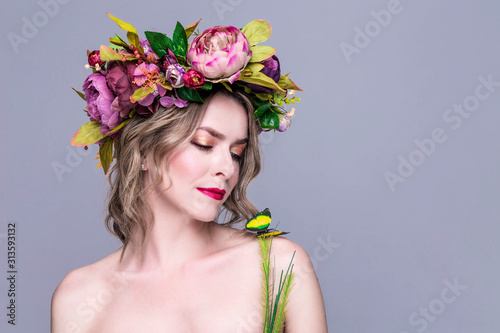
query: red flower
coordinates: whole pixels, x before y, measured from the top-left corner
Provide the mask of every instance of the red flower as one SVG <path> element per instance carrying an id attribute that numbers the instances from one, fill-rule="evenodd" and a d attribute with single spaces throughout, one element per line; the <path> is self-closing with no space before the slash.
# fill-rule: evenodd
<path id="1" fill-rule="evenodd" d="M 187 72 L 183 74 L 183 78 L 184 84 L 187 87 L 192 89 L 196 89 L 197 88 L 203 84 L 205 80 L 202 74 L 196 70 L 191 68 Z"/>
<path id="2" fill-rule="evenodd" d="M 88 57 L 88 61 L 89 65 L 94 67 L 98 63 L 101 68 L 104 64 L 104 63 L 100 58 L 100 52 L 99 50 L 95 50 L 91 52 Z"/>

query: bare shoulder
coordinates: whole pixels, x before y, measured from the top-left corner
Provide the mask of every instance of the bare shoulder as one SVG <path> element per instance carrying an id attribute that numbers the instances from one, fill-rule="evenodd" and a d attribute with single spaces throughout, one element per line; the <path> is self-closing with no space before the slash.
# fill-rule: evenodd
<path id="1" fill-rule="evenodd" d="M 286 328 L 286 333 L 303 332 L 325 333 L 328 332 L 326 318 L 326 312 L 323 298 L 321 290 L 313 265 L 309 256 L 303 247 L 292 241 L 284 237 L 275 237 L 272 241 L 271 253 L 275 261 L 277 280 L 281 271 L 286 271 L 291 261 L 293 265 L 293 288 L 291 292 L 289 302 L 287 307 Z"/>
<path id="2" fill-rule="evenodd" d="M 61 281 L 53 293 L 51 304 L 51 333 L 68 332 L 74 331 L 77 328 L 81 330 L 85 323 L 81 320 L 84 316 L 84 310 L 90 296 L 94 296 L 98 294 L 100 290 L 106 289 L 110 281 L 109 276 L 113 272 L 109 269 L 119 254 L 117 251 L 95 263 L 70 271 Z"/>

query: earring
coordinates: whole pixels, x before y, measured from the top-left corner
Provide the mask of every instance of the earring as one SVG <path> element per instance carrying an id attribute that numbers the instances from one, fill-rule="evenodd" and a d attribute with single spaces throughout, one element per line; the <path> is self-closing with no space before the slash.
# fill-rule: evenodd
<path id="1" fill-rule="evenodd" d="M 146 168 L 144 164 L 141 164 L 141 170 L 146 170 Z"/>

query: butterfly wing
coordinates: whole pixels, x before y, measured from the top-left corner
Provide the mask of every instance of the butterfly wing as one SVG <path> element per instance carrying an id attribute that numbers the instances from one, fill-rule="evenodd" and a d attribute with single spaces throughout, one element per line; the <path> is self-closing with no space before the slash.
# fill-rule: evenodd
<path id="1" fill-rule="evenodd" d="M 271 222 L 271 215 L 270 211 L 267 207 L 266 209 L 259 213 L 256 217 L 249 220 L 246 225 L 246 229 L 252 231 L 267 231 L 268 228 Z"/>
<path id="2" fill-rule="evenodd" d="M 267 230 L 269 231 L 265 231 L 259 232 L 257 233 L 257 237 L 273 237 L 275 236 L 288 234 L 289 232 L 280 231 L 272 229 Z"/>

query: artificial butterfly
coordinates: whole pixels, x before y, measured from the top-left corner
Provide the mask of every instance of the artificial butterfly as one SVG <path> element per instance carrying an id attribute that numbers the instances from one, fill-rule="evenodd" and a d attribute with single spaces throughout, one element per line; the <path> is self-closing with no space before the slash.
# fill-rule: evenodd
<path id="1" fill-rule="evenodd" d="M 257 237 L 267 237 L 288 234 L 289 232 L 278 231 L 274 229 L 270 229 L 269 226 L 271 222 L 271 211 L 267 208 L 262 211 L 258 213 L 256 217 L 249 220 L 246 224 L 246 229 L 253 232 L 257 232 Z"/>

